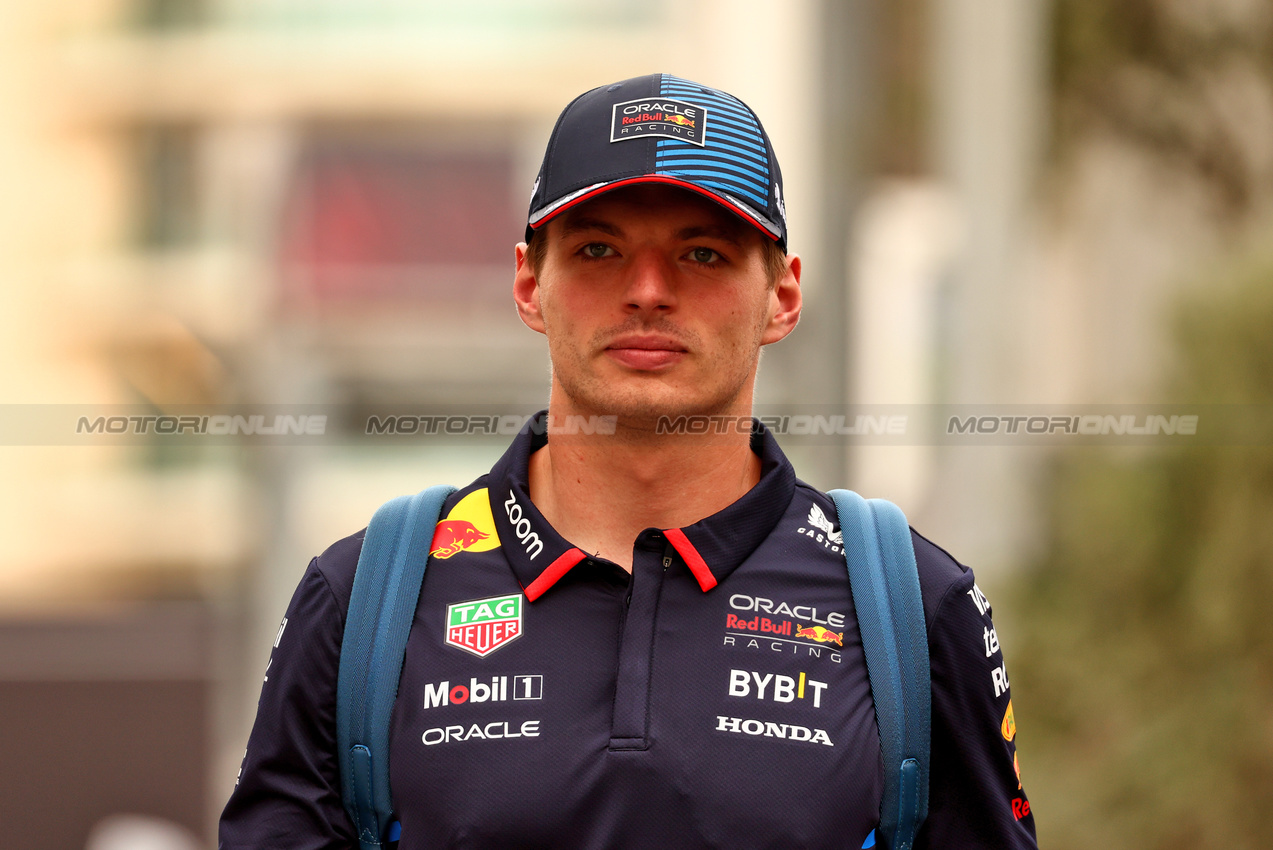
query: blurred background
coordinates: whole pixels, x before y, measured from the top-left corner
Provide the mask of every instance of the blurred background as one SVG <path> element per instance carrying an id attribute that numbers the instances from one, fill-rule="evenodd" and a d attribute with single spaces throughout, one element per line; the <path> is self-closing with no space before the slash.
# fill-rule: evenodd
<path id="1" fill-rule="evenodd" d="M 47 0 L 0 7 L 0 421 L 27 421 L 53 404 L 89 413 L 107 404 L 160 414 L 200 405 L 316 405 L 327 412 L 437 402 L 533 409 L 547 397 L 547 358 L 541 338 L 520 326 L 509 299 L 512 263 L 538 161 L 559 109 L 585 88 L 662 70 L 734 92 L 761 115 L 783 164 L 793 249 L 804 257 L 806 311 L 797 334 L 766 352 L 757 399 L 761 405 L 994 405 L 1006 413 L 1069 405 L 1206 404 L 1210 416 L 1273 405 L 1273 2 L 1265 0 Z M 312 554 L 361 527 L 384 500 L 438 482 L 464 483 L 489 468 L 501 444 L 359 440 L 81 443 L 54 434 L 0 444 L 0 844 L 7 848 L 178 850 L 215 847 L 215 820 L 234 783 L 270 646 L 292 589 Z M 796 443 L 786 446 L 803 479 L 897 500 L 917 528 L 974 568 L 993 603 L 1012 675 L 1023 777 L 1044 848 L 1273 848 L 1273 578 L 1273 457 L 1267 432 L 1221 446 L 1170 441 L 1091 445 Z"/>

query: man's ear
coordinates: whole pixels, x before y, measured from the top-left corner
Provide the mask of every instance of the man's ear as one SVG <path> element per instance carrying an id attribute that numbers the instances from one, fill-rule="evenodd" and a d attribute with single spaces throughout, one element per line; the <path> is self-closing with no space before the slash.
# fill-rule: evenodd
<path id="1" fill-rule="evenodd" d="M 802 306 L 802 299 L 800 287 L 801 259 L 795 254 L 787 256 L 786 270 L 772 289 L 770 295 L 770 317 L 762 335 L 762 345 L 776 342 L 786 337 L 795 327 L 799 319 Z"/>
<path id="2" fill-rule="evenodd" d="M 531 329 L 541 333 L 546 332 L 540 308 L 538 276 L 532 268 L 529 260 L 527 243 L 522 242 L 515 245 L 515 274 L 513 288 L 513 294 L 519 317 Z"/>

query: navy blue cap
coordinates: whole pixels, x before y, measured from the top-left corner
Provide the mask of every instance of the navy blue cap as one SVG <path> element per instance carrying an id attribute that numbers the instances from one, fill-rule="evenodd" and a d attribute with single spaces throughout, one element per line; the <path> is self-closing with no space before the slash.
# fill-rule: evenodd
<path id="1" fill-rule="evenodd" d="M 534 188 L 528 218 L 526 238 L 560 212 L 606 191 L 636 183 L 666 183 L 697 192 L 717 202 L 757 227 L 786 251 L 787 229 L 780 168 L 769 140 L 756 114 L 738 98 L 719 90 L 666 74 L 652 74 L 593 89 L 573 100 L 562 113 L 551 135 Z"/>

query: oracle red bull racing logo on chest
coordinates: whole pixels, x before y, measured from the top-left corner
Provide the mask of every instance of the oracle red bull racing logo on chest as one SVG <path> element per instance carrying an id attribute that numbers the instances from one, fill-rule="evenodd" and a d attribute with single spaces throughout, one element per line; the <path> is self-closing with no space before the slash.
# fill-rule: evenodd
<path id="1" fill-rule="evenodd" d="M 446 615 L 446 644 L 457 647 L 480 657 L 485 657 L 523 634 L 522 599 L 521 593 L 512 595 L 461 602 L 448 605 Z"/>
<path id="2" fill-rule="evenodd" d="M 796 654 L 821 657 L 824 645 L 832 661 L 838 663 L 842 660 L 838 650 L 844 646 L 845 630 L 845 615 L 837 611 L 819 610 L 817 606 L 795 604 L 742 594 L 734 594 L 729 599 L 729 606 L 742 614 L 727 613 L 725 619 L 726 630 L 723 645 L 727 647 L 791 652 Z"/>
<path id="3" fill-rule="evenodd" d="M 705 146 L 707 114 L 706 108 L 698 104 L 667 98 L 653 97 L 614 104 L 613 108 L 610 141 L 615 142 L 646 137 L 669 137 L 701 146 Z"/>
<path id="4" fill-rule="evenodd" d="M 430 556 L 445 559 L 465 551 L 474 552 L 488 551 L 500 547 L 500 541 L 494 522 L 487 489 L 482 488 L 462 498 L 436 526 L 430 549 Z"/>

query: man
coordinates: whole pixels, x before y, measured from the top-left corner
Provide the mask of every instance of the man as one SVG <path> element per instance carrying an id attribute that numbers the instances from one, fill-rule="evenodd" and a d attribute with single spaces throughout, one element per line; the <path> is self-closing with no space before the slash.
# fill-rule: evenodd
<path id="1" fill-rule="evenodd" d="M 801 312 L 800 259 L 785 254 L 786 228 L 777 163 L 759 120 L 733 96 L 667 75 L 651 75 L 592 90 L 569 104 L 552 134 L 532 199 L 526 244 L 517 245 L 513 295 L 522 321 L 546 336 L 553 368 L 547 421 L 609 416 L 615 427 L 566 435 L 528 426 L 489 474 L 451 496 L 443 510 L 409 640 L 392 722 L 390 769 L 403 849 L 449 847 L 661 848 L 872 847 L 883 785 L 879 735 L 832 500 L 799 481 L 771 435 L 760 426 L 715 434 L 668 433 L 663 423 L 681 416 L 749 417 L 760 349 L 790 334 Z M 309 564 L 275 647 L 238 786 L 221 819 L 221 848 L 349 848 L 357 845 L 341 799 L 335 736 L 336 675 L 344 619 L 363 534 L 339 541 Z M 930 644 L 933 719 L 930 805 L 917 847 L 946 849 L 1035 847 L 1033 821 L 1015 766 L 1015 728 L 1003 660 L 986 601 L 967 570 L 917 533 L 913 538 Z"/>

